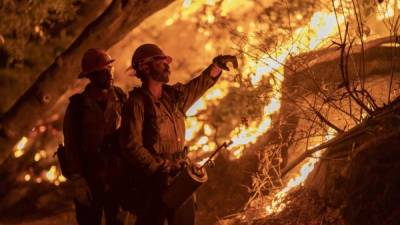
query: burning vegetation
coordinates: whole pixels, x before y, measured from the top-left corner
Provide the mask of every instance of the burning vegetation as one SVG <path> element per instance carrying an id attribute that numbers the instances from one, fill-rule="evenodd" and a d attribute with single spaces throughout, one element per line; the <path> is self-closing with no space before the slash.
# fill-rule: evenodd
<path id="1" fill-rule="evenodd" d="M 116 59 L 117 84 L 128 90 L 139 82 L 128 73 L 133 48 L 145 42 L 160 43 L 174 59 L 172 82 L 186 82 L 216 55 L 227 52 L 237 55 L 240 60 L 238 69 L 227 74 L 186 112 L 186 142 L 191 160 L 202 165 L 218 145 L 231 139 L 232 145 L 216 159 L 216 167 L 209 171 L 209 182 L 199 190 L 198 224 L 395 224 L 400 212 L 395 200 L 399 200 L 399 175 L 394 172 L 399 167 L 398 134 L 399 57 L 398 38 L 400 2 L 394 0 L 380 1 L 342 0 L 314 1 L 281 1 L 187 0 L 176 2 L 164 9 L 171 1 L 141 6 L 144 16 L 137 20 L 130 18 L 128 28 L 123 23 L 116 25 L 124 31 L 111 41 L 98 40 L 87 34 L 90 30 L 97 34 L 102 32 L 100 17 L 85 28 L 97 15 L 87 13 L 92 4 L 84 1 L 59 2 L 60 5 L 41 5 L 42 15 L 34 10 L 37 5 L 26 6 L 29 13 L 43 16 L 41 21 L 32 21 L 30 34 L 20 34 L 4 23 L 0 35 L 2 60 L 1 71 L 19 87 L 12 99 L 4 102 L 0 122 L 2 151 L 1 166 L 0 214 L 4 221 L 20 221 L 22 216 L 37 219 L 71 210 L 69 186 L 59 169 L 53 155 L 58 144 L 63 142 L 62 131 L 62 119 L 68 97 L 82 87 L 82 83 L 73 82 L 79 64 L 77 60 L 91 41 L 107 48 Z M 36 93 L 41 101 L 40 106 L 32 106 L 32 119 L 29 112 L 20 112 L 32 99 L 24 99 L 24 94 L 13 107 L 10 102 L 15 101 L 32 82 L 17 81 L 22 70 L 34 80 L 39 71 L 44 71 L 37 82 L 45 81 L 63 88 L 48 94 L 32 87 L 29 93 Z M 53 50 L 49 54 L 66 63 L 68 78 L 60 79 L 61 71 L 52 68 L 52 59 L 39 63 L 29 57 L 29 51 L 40 52 L 47 45 Z M 112 12 L 121 1 L 102 1 L 94 11 L 118 20 L 127 15 L 120 11 Z M 14 13 L 14 22 L 24 19 L 19 17 L 18 3 L 7 1 L 0 4 L 2 14 Z M 75 11 L 86 12 L 81 19 Z M 363 218 L 367 213 L 372 215 L 369 221 Z M 72 30 L 85 31 L 81 34 L 68 32 Z M 158 10 L 141 24 L 137 24 Z M 17 41 L 25 44 L 17 48 Z M 123 7 L 132 7 L 133 3 Z"/>

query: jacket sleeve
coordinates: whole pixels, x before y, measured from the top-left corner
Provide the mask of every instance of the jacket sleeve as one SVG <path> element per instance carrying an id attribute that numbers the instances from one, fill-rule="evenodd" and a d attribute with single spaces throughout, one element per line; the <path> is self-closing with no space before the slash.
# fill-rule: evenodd
<path id="1" fill-rule="evenodd" d="M 155 173 L 161 164 L 149 151 L 149 150 L 144 147 L 142 134 L 144 119 L 144 106 L 140 104 L 138 100 L 130 97 L 124 106 L 122 112 L 122 122 L 119 135 L 119 140 L 122 152 L 123 155 L 131 166 L 138 169 L 148 175 L 151 175 Z"/>
<path id="2" fill-rule="evenodd" d="M 216 77 L 214 78 L 210 76 L 211 66 L 211 65 L 206 69 L 198 76 L 187 83 L 185 84 L 181 84 L 179 83 L 173 86 L 182 93 L 179 99 L 179 105 L 180 105 L 183 112 L 186 112 L 204 93 L 216 83 L 221 74 L 221 73 Z"/>
<path id="3" fill-rule="evenodd" d="M 63 160 L 67 166 L 67 171 L 62 171 L 67 173 L 63 175 L 72 180 L 74 177 L 83 176 L 83 172 L 82 167 L 83 169 L 81 158 L 81 154 L 82 148 L 81 150 L 80 131 L 80 123 L 78 118 L 76 118 L 78 114 L 78 106 L 71 101 L 67 108 L 64 118 L 63 124 L 64 142 L 66 151 L 65 158 L 59 160 Z"/>

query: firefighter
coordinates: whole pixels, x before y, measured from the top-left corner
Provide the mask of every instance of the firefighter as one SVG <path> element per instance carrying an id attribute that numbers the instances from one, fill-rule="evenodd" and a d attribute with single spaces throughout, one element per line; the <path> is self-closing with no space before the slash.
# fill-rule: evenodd
<path id="1" fill-rule="evenodd" d="M 126 96 L 120 88 L 113 85 L 114 69 L 112 64 L 114 60 L 103 49 L 88 49 L 84 55 L 81 62 L 82 71 L 79 75 L 79 78 L 87 78 L 90 82 L 85 88 L 83 92 L 72 96 L 65 115 L 63 127 L 66 157 L 61 159 L 67 168 L 63 168 L 63 173 L 67 178 L 73 189 L 76 214 L 77 221 L 79 225 L 101 225 L 102 211 L 104 210 L 107 225 L 112 225 L 123 224 L 118 218 L 119 206 L 114 190 L 115 184 L 119 178 L 118 163 L 118 159 L 116 153 L 118 147 L 117 132 L 121 122 L 121 114 L 122 104 L 126 101 Z"/>
<path id="2" fill-rule="evenodd" d="M 142 83 L 141 87 L 134 88 L 129 94 L 129 98 L 124 106 L 122 114 L 122 123 L 120 133 L 120 141 L 121 151 L 135 176 L 138 193 L 136 201 L 140 203 L 136 209 L 137 219 L 136 225 L 163 225 L 166 219 L 169 225 L 190 225 L 195 224 L 194 202 L 192 197 L 186 203 L 177 209 L 168 209 L 161 200 L 162 193 L 168 185 L 169 178 L 175 175 L 181 168 L 185 159 L 184 149 L 185 139 L 185 127 L 184 123 L 185 113 L 193 103 L 197 100 L 211 87 L 216 83 L 223 69 L 228 70 L 227 62 L 232 62 L 237 68 L 237 61 L 235 56 L 227 55 L 221 55 L 214 58 L 213 63 L 209 66 L 198 76 L 185 84 L 168 85 L 170 74 L 170 65 L 172 58 L 164 53 L 156 44 L 143 44 L 135 50 L 132 58 L 131 65 Z"/>

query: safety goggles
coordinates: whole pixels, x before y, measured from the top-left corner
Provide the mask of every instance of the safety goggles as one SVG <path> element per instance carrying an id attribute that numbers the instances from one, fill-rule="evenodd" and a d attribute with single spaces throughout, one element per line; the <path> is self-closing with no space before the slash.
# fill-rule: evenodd
<path id="1" fill-rule="evenodd" d="M 158 55 L 156 56 L 152 56 L 144 59 L 139 62 L 139 64 L 145 64 L 150 62 L 161 61 L 163 60 L 164 61 L 168 64 L 170 64 L 172 61 L 172 57 L 164 55 Z"/>

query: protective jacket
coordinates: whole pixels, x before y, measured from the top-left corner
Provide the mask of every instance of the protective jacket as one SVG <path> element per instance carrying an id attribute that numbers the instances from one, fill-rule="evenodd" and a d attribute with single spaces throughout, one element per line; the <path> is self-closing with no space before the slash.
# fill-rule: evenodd
<path id="1" fill-rule="evenodd" d="M 121 115 L 122 105 L 126 99 L 124 92 L 119 87 L 112 87 L 106 99 L 98 100 L 93 93 L 96 88 L 90 83 L 81 94 L 76 94 L 70 98 L 70 104 L 68 105 L 64 119 L 64 141 L 67 154 L 68 166 L 67 176 L 79 175 L 84 177 L 91 186 L 105 188 L 110 177 L 115 170 L 111 170 L 115 165 L 115 160 L 119 160 L 116 151 L 118 150 L 117 131 L 121 123 Z"/>
<path id="2" fill-rule="evenodd" d="M 218 78 L 213 78 L 209 75 L 210 71 L 210 67 L 203 71 L 201 75 L 193 79 L 186 84 L 164 85 L 161 97 L 158 101 L 152 97 L 150 92 L 143 87 L 136 88 L 130 92 L 129 98 L 124 106 L 122 114 L 122 123 L 120 133 L 120 143 L 124 157 L 128 162 L 132 166 L 138 171 L 141 176 L 154 174 L 161 164 L 162 159 L 170 159 L 182 152 L 184 147 L 185 139 L 185 124 L 184 126 L 185 113 L 206 91 L 215 84 Z"/>

